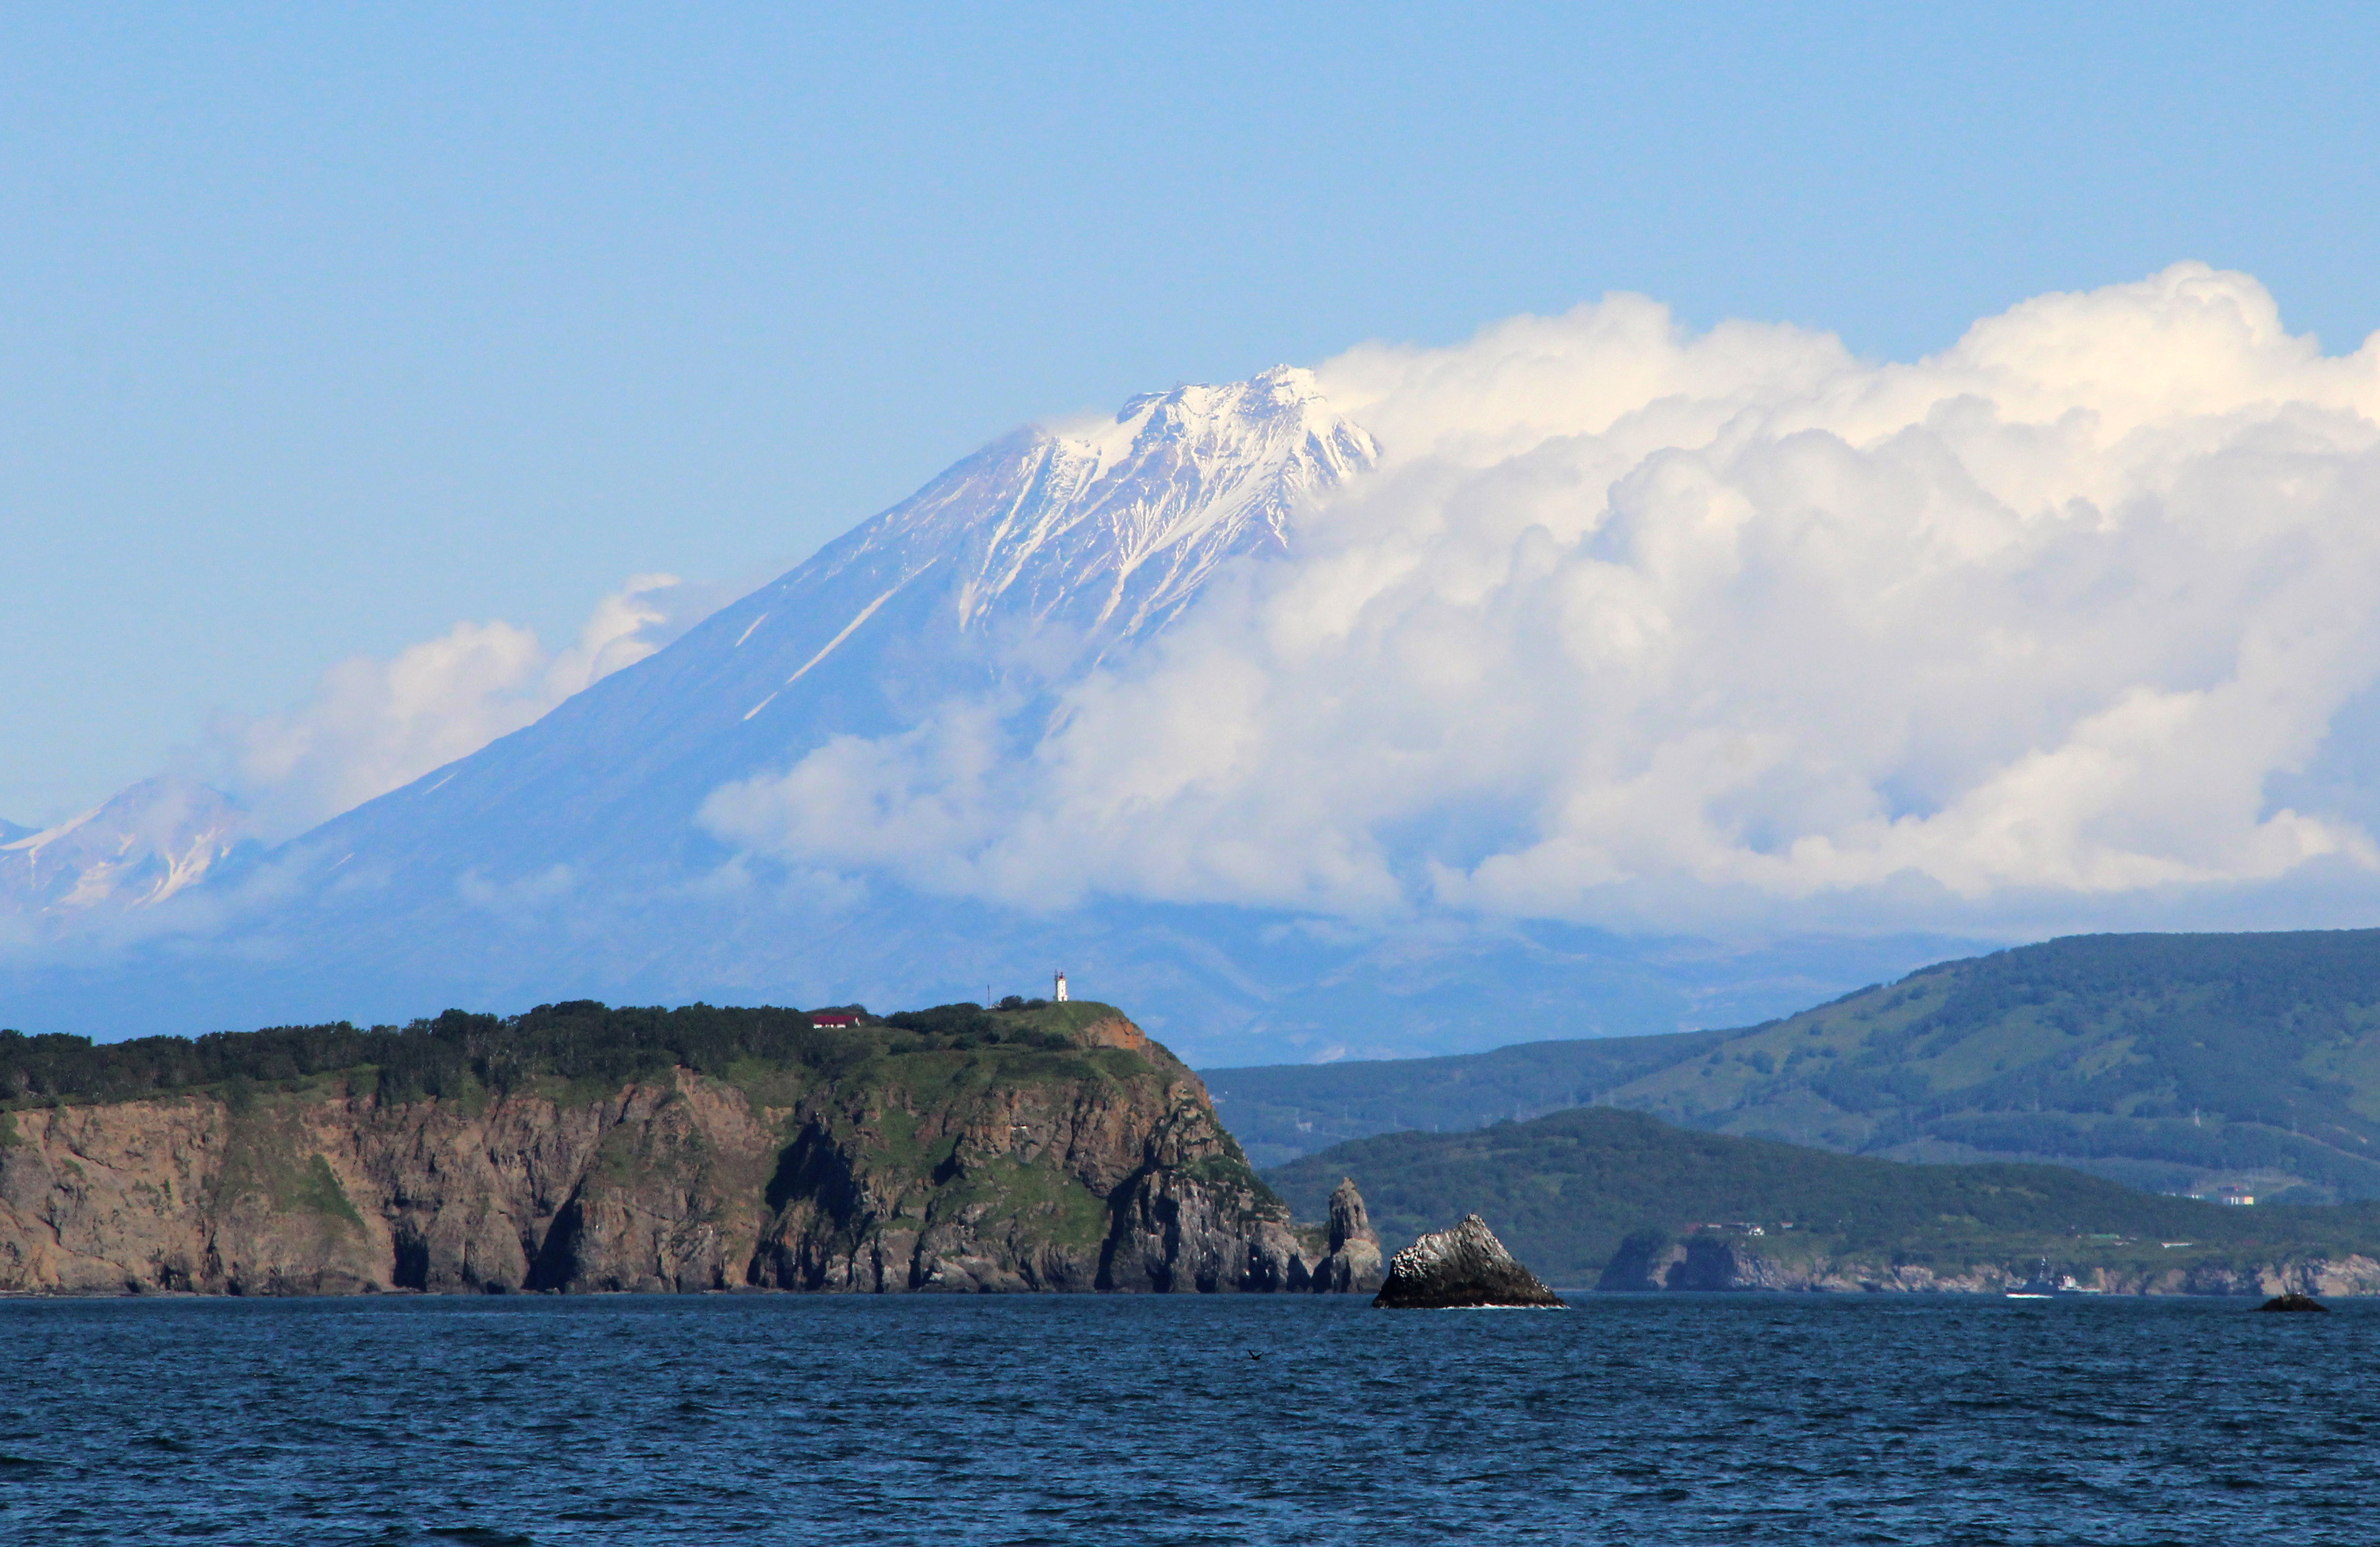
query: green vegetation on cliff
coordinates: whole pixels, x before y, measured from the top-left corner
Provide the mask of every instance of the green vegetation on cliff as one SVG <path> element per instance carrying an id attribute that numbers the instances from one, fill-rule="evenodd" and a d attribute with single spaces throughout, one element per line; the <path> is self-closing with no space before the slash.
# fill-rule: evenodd
<path id="1" fill-rule="evenodd" d="M 1395 1063 L 1210 1071 L 1221 1112 L 1260 1157 L 1313 1150 L 1334 1138 L 1402 1128 L 1458 1129 L 1589 1102 L 1644 1110 L 1686 1126 L 1907 1160 L 2046 1160 L 2158 1191 L 2232 1184 L 2304 1203 L 2380 1195 L 2380 929 L 2325 932 L 2077 937 L 1940 965 L 1760 1027 L 1628 1040 L 1627 1044 L 1536 1043 L 1470 1057 Z"/>
<path id="2" fill-rule="evenodd" d="M 1288 1289 L 1308 1285 L 1312 1268 L 1280 1202 L 1249 1167 L 1189 1070 L 1107 1004 L 949 1005 L 883 1017 L 766 1009 L 613 1009 L 580 1000 L 505 1018 L 454 1012 L 401 1028 L 334 1025 L 97 1046 L 80 1038 L 0 1036 L 0 1110 L 17 1142 L 0 1146 L 0 1290 L 121 1292 L 157 1288 L 289 1294 L 393 1289 L 972 1291 Z"/>
<path id="3" fill-rule="evenodd" d="M 66 1102 L 108 1102 L 212 1087 L 242 1103 L 259 1089 L 285 1088 L 326 1075 L 372 1070 L 377 1094 L 393 1101 L 506 1093 L 550 1082 L 583 1093 L 605 1092 L 685 1068 L 722 1079 L 784 1069 L 839 1078 L 880 1058 L 925 1051 L 1081 1052 L 1079 1031 L 1122 1012 L 1092 1001 L 1004 1012 L 965 1003 L 862 1021 L 856 1028 L 821 1028 L 799 1010 L 775 1008 L 611 1008 L 593 1001 L 568 1001 L 503 1018 L 453 1009 L 407 1025 L 358 1028 L 346 1022 L 98 1044 L 86 1037 L 0 1031 L 0 1107 Z"/>
<path id="4" fill-rule="evenodd" d="M 2062 1167 L 2033 1165 L 1912 1165 L 1675 1128 L 1639 1113 L 1601 1106 L 1457 1133 L 1397 1133 L 1354 1141 L 1271 1169 L 1266 1176 L 1303 1219 L 1316 1217 L 1341 1176 L 1354 1177 L 1387 1244 L 1392 1246 L 1478 1211 L 1522 1261 L 1560 1284 L 1592 1284 L 1632 1233 L 1681 1233 L 1690 1227 L 1760 1225 L 1766 1250 L 1793 1251 L 1795 1239 L 1823 1239 L 1828 1250 L 1949 1268 L 1985 1262 L 2026 1267 L 2042 1256 L 2070 1265 L 2151 1263 L 2166 1267 L 2290 1253 L 2380 1253 L 2380 1206 L 2236 1208 L 2140 1191 Z"/>

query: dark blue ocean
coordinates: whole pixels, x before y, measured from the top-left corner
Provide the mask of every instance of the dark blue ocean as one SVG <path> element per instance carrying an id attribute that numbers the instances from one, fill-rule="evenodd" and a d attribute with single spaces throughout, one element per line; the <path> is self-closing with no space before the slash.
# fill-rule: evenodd
<path id="1" fill-rule="evenodd" d="M 2380 1543 L 2380 1308 L 2347 1304 L 2330 1317 L 2255 1315 L 2243 1301 L 2015 1302 L 1947 1298 L 1585 1297 L 1572 1312 L 1376 1312 L 1354 1299 L 843 1299 L 761 1297 L 0 1302 L 0 1538 L 11 1543 L 1281 1542 Z"/>

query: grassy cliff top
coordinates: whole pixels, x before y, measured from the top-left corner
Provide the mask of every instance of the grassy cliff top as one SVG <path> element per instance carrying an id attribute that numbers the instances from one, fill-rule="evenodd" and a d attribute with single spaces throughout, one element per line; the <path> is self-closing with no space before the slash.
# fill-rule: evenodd
<path id="1" fill-rule="evenodd" d="M 996 1018 L 1002 1026 L 1050 1034 L 1076 1042 L 1093 1027 L 1104 1021 L 1130 1020 L 1118 1007 L 1100 1001 L 1071 1000 L 1064 1002 L 1031 1001 L 1022 1008 L 1008 1009 L 996 1007 L 986 1012 Z"/>
<path id="2" fill-rule="evenodd" d="M 555 1087 L 586 1093 L 662 1077 L 680 1066 L 717 1078 L 768 1082 L 771 1075 L 837 1080 L 926 1073 L 946 1078 L 943 1064 L 996 1065 L 999 1078 L 1015 1081 L 1124 1072 L 1171 1063 L 1159 1048 L 1142 1052 L 1096 1041 L 1089 1033 L 1100 1022 L 1125 1019 L 1115 1007 L 1094 1001 L 988 1009 L 969 1002 L 877 1017 L 855 1007 L 856 1027 L 819 1026 L 801 1010 L 774 1007 L 613 1007 L 583 1000 L 546 1005 L 510 1018 L 453 1010 L 403 1026 L 358 1027 L 347 1022 L 96 1044 L 87 1037 L 0 1031 L 0 1106 L 115 1101 L 202 1090 L 244 1094 L 256 1088 L 286 1088 L 326 1077 L 366 1075 L 384 1100 Z"/>

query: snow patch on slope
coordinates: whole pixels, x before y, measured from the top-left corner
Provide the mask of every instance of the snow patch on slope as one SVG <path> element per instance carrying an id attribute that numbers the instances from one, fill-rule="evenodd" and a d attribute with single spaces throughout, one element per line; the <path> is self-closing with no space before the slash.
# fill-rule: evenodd
<path id="1" fill-rule="evenodd" d="M 158 777 L 128 787 L 103 804 L 51 828 L 0 843 L 0 903 L 25 912 L 76 913 L 107 905 L 121 909 L 149 908 L 198 883 L 248 836 L 249 817 L 237 804 L 212 789 L 183 780 Z"/>
<path id="2" fill-rule="evenodd" d="M 1038 432 L 1020 490 L 1005 506 L 988 512 L 956 500 L 911 508 L 899 526 L 902 538 L 939 547 L 971 528 L 978 536 L 957 598 L 961 626 L 978 627 L 995 610 L 1020 602 L 1036 618 L 1088 611 L 1085 623 L 1113 645 L 1152 631 L 1177 616 L 1220 563 L 1248 551 L 1285 549 L 1291 514 L 1303 500 L 1375 464 L 1379 452 L 1369 435 L 1331 410 L 1307 370 L 1279 366 L 1242 383 L 1186 386 L 1135 398 L 1103 429 L 1082 435 Z"/>

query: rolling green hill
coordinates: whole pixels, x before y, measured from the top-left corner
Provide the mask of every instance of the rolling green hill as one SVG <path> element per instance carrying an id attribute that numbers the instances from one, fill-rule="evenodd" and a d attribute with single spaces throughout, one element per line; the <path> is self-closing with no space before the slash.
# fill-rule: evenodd
<path id="1" fill-rule="evenodd" d="M 1277 1165 L 1346 1140 L 1402 1130 L 1457 1130 L 1593 1104 L 1609 1092 L 1718 1045 L 1736 1033 L 1715 1031 L 1676 1034 L 1528 1043 L 1473 1055 L 1312 1065 L 1255 1066 L 1201 1071 L 1220 1112 L 1256 1165 Z"/>
<path id="2" fill-rule="evenodd" d="M 2149 1190 L 2177 1191 L 2231 1185 L 2306 1203 L 2380 1195 L 2380 929 L 2268 934 L 2081 936 L 1936 966 L 1780 1021 L 1733 1032 L 1633 1039 L 1606 1057 L 1591 1043 L 1533 1043 L 1464 1058 L 1208 1072 L 1227 1119 L 1253 1153 L 1270 1159 L 1337 1138 L 1408 1127 L 1458 1129 L 1588 1101 L 1648 1112 L 1687 1127 L 1900 1159 L 2052 1161 Z"/>
<path id="3" fill-rule="evenodd" d="M 1459 1133 L 1401 1132 L 1350 1142 L 1271 1169 L 1266 1178 L 1302 1218 L 1317 1218 L 1342 1175 L 1355 1178 L 1387 1248 L 1478 1211 L 1527 1265 L 1558 1285 L 1594 1285 L 1630 1239 L 1669 1242 L 1703 1225 L 1749 1256 L 1752 1225 L 1760 1227 L 1758 1252 L 1806 1267 L 1815 1260 L 1872 1275 L 1919 1265 L 1937 1275 L 1968 1274 L 1979 1266 L 2026 1274 L 2040 1258 L 2122 1287 L 2157 1281 L 2177 1288 L 2193 1273 L 2220 1287 L 2255 1280 L 2257 1266 L 2297 1258 L 2380 1254 L 2380 1205 L 2238 1208 L 2140 1191 L 2059 1166 L 2014 1165 L 1912 1165 L 1678 1129 L 1641 1114 L 1599 1106 Z"/>

